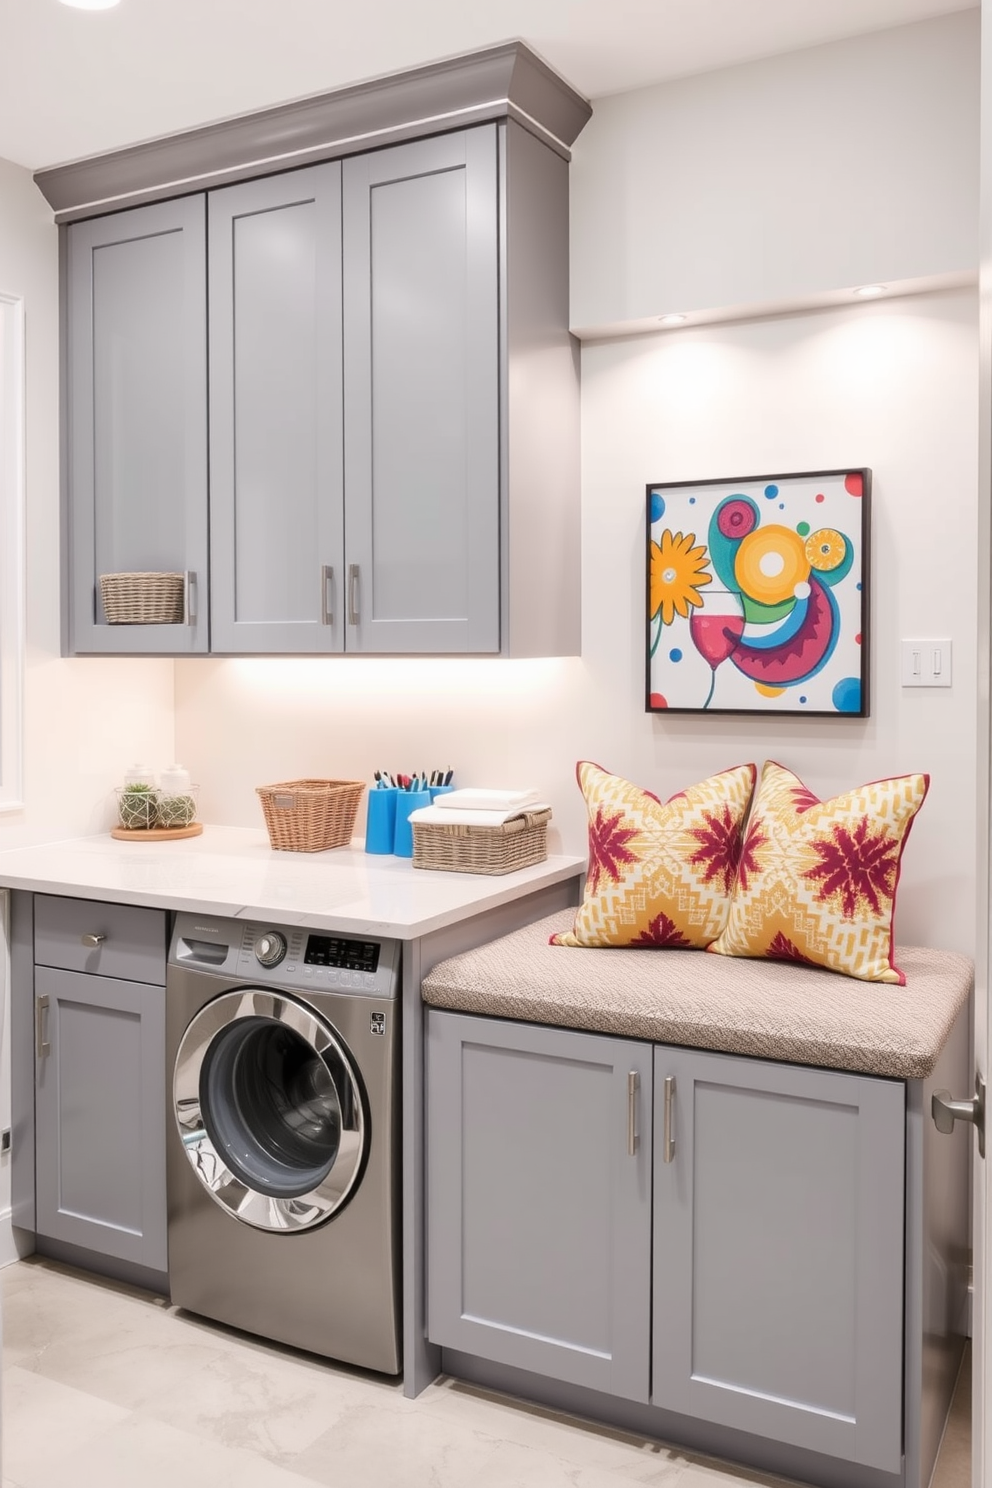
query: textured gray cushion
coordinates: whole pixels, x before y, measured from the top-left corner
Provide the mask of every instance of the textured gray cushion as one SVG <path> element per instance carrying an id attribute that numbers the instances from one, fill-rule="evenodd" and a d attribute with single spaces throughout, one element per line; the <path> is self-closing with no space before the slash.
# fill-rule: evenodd
<path id="1" fill-rule="evenodd" d="M 693 950 L 580 949 L 548 946 L 551 933 L 571 927 L 574 911 L 549 917 L 479 948 L 440 963 L 422 982 L 423 1000 L 438 1007 L 687 1046 L 901 1078 L 928 1076 L 974 983 L 974 964 L 960 953 L 899 946 L 896 962 L 906 975 L 906 987 L 862 981 L 796 963 L 730 958 Z"/>

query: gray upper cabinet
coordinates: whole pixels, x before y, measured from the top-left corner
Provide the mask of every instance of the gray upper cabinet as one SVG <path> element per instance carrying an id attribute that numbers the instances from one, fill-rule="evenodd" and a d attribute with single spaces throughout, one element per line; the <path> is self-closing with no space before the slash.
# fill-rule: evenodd
<path id="1" fill-rule="evenodd" d="M 351 158 L 344 166 L 345 358 L 345 505 L 348 572 L 347 649 L 368 652 L 499 652 L 499 359 L 497 133 L 493 125 Z"/>
<path id="2" fill-rule="evenodd" d="M 431 1010 L 427 1018 L 428 1270 L 428 1336 L 434 1343 L 646 1403 L 649 1389 L 651 1129 L 651 1046 L 642 1043 Z"/>
<path id="3" fill-rule="evenodd" d="M 207 651 L 207 524 L 206 281 L 205 199 L 202 194 L 72 225 L 68 230 L 66 353 L 68 428 L 66 541 L 68 648 L 74 652 L 187 654 Z M 101 600 L 99 576 L 113 573 L 179 573 L 186 580 L 179 624 L 108 624 Z"/>
<path id="4" fill-rule="evenodd" d="M 905 1093 L 900 1082 L 660 1047 L 655 1054 L 655 1123 L 653 1402 L 680 1413 L 893 1473 L 899 1472 L 902 1452 L 903 1281 Z"/>
<path id="5" fill-rule="evenodd" d="M 568 150 L 590 107 L 519 42 L 268 113 L 205 129 L 194 140 L 166 141 L 43 175 L 43 189 L 74 200 L 65 226 L 67 623 L 64 644 L 70 652 L 570 655 L 580 653 L 578 347 L 568 330 Z M 189 575 L 185 625 L 109 624 L 98 599 L 101 572 L 166 571 Z M 81 215 L 109 200 L 148 203 L 92 220 Z M 160 200 L 184 186 L 200 194 Z"/>
<path id="6" fill-rule="evenodd" d="M 343 649 L 343 464 L 341 300 L 341 165 L 333 162 L 212 192 L 209 204 L 211 649 L 220 652 L 329 652 Z"/>

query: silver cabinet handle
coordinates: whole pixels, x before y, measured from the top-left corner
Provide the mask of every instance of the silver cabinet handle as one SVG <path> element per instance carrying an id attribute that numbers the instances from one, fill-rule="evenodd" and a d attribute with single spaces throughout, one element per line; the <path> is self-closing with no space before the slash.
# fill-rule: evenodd
<path id="1" fill-rule="evenodd" d="M 663 1101 L 664 1119 L 663 1142 L 663 1161 L 667 1164 L 673 1161 L 675 1153 L 675 1143 L 673 1131 L 673 1109 L 676 1085 L 675 1076 L 666 1076 L 664 1082 L 664 1094 Z"/>
<path id="2" fill-rule="evenodd" d="M 325 564 L 321 566 L 321 575 L 320 579 L 321 591 L 320 624 L 330 626 L 333 622 L 333 614 L 332 610 L 333 600 L 330 596 L 331 587 L 333 583 L 333 567 Z"/>
<path id="3" fill-rule="evenodd" d="M 196 609 L 196 586 L 197 580 L 195 571 L 187 570 L 185 574 L 184 591 L 184 609 L 183 624 L 189 626 L 195 624 L 197 616 Z"/>
<path id="4" fill-rule="evenodd" d="M 986 1092 L 985 1082 L 980 1075 L 976 1075 L 976 1092 L 974 1098 L 967 1100 L 954 1100 L 946 1089 L 933 1093 L 931 1103 L 931 1116 L 939 1132 L 950 1135 L 957 1120 L 964 1120 L 974 1124 L 978 1133 L 979 1155 L 985 1157 L 985 1114 Z"/>
<path id="5" fill-rule="evenodd" d="M 359 623 L 358 598 L 359 572 L 359 565 L 351 564 L 348 568 L 348 623 L 356 627 Z"/>
<path id="6" fill-rule="evenodd" d="M 636 1125 L 637 1098 L 639 1086 L 639 1074 L 635 1071 L 630 1071 L 627 1078 L 627 1154 L 632 1157 L 636 1155 L 637 1140 Z"/>
<path id="7" fill-rule="evenodd" d="M 47 1018 L 50 1000 L 48 995 L 41 995 L 36 998 L 35 1004 L 36 1026 L 36 1054 L 39 1059 L 49 1055 L 51 1051 L 51 1045 L 47 1038 Z"/>
<path id="8" fill-rule="evenodd" d="M 90 933 L 82 935 L 81 940 L 82 945 L 88 948 L 98 948 L 105 942 L 107 937 L 105 933 Z"/>

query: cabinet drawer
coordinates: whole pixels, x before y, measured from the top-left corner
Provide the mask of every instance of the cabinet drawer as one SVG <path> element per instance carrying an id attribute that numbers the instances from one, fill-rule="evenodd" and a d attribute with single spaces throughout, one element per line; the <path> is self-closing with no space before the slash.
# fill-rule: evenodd
<path id="1" fill-rule="evenodd" d="M 36 964 L 133 981 L 165 985 L 166 941 L 166 911 L 130 905 L 111 904 L 71 898 L 37 895 L 35 899 L 34 945 Z"/>

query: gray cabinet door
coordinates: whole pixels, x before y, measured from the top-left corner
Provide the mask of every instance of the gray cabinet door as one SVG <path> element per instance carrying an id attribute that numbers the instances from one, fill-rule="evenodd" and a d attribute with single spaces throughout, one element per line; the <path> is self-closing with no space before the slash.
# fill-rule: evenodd
<path id="1" fill-rule="evenodd" d="M 35 973 L 36 1052 L 36 1220 L 38 1234 L 163 1272 L 167 1269 L 165 1166 L 165 987 L 38 966 Z"/>
<path id="2" fill-rule="evenodd" d="M 207 471 L 205 198 L 201 195 L 135 209 L 69 226 L 67 240 L 67 480 L 70 650 L 82 653 L 190 653 L 207 651 Z M 100 596 L 101 573 L 181 573 L 188 576 L 184 624 L 107 624 Z"/>
<path id="3" fill-rule="evenodd" d="M 209 196 L 211 645 L 213 652 L 310 653 L 343 650 L 343 570 L 341 274 L 341 166 L 335 162 L 214 191 Z"/>
<path id="4" fill-rule="evenodd" d="M 650 1262 L 651 1046 L 640 1043 L 431 1010 L 427 1018 L 428 1337 L 437 1344 L 636 1400 L 648 1400 Z M 633 1156 L 629 1153 L 629 1120 L 634 1121 Z M 629 1099 L 630 1076 L 638 1087 Z"/>
<path id="5" fill-rule="evenodd" d="M 364 652 L 499 652 L 499 427 L 498 180 L 495 124 L 349 158 L 344 164 L 345 509 L 349 600 L 346 649 Z"/>
<path id="6" fill-rule="evenodd" d="M 905 1087 L 899 1082 L 659 1047 L 655 1064 L 655 1129 L 653 1403 L 668 1409 L 896 1474 L 901 1463 Z"/>

